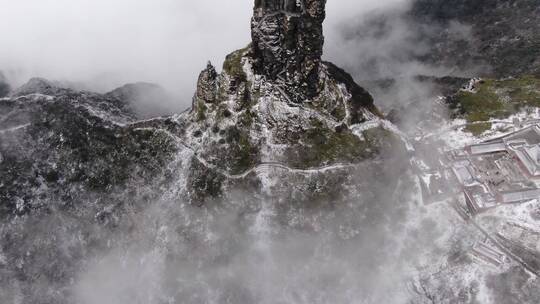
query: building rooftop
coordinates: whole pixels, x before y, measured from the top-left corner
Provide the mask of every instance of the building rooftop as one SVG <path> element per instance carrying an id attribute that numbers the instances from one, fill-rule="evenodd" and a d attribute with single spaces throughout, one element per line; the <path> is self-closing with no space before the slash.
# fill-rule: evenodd
<path id="1" fill-rule="evenodd" d="M 434 173 L 427 175 L 425 170 L 419 169 L 424 173 L 423 190 L 432 196 L 443 188 L 453 183 L 458 185 L 464 195 L 469 210 L 474 214 L 500 205 L 525 201 L 540 198 L 540 137 L 540 128 L 537 124 L 483 143 L 473 145 L 461 150 L 449 151 L 443 161 L 443 165 L 438 170 L 451 172 L 451 176 L 438 175 L 438 179 L 425 180 L 426 176 L 432 177 Z M 446 182 L 441 188 L 438 182 Z"/>

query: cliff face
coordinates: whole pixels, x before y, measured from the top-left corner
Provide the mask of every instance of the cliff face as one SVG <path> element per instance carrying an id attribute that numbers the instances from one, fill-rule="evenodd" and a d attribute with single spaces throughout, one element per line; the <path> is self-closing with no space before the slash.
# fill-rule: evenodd
<path id="1" fill-rule="evenodd" d="M 194 100 L 194 109 L 200 109 L 199 104 L 219 102 L 224 96 L 216 96 L 223 93 L 235 91 L 240 94 L 247 95 L 252 88 L 246 88 L 246 84 L 253 84 L 252 80 L 247 78 L 247 74 L 253 74 L 257 81 L 270 85 L 282 95 L 284 101 L 290 103 L 310 103 L 315 101 L 323 95 L 329 81 L 334 81 L 345 86 L 346 90 L 353 95 L 351 101 L 357 105 L 352 106 L 358 111 L 361 106 L 372 112 L 376 112 L 372 97 L 355 83 L 350 75 L 330 63 L 324 63 L 321 59 L 324 43 L 323 28 L 326 0 L 256 0 L 251 24 L 252 36 L 252 42 L 247 48 L 235 52 L 229 55 L 224 63 L 222 75 L 218 75 L 214 67 L 210 63 L 200 76 Z M 218 81 L 226 75 L 229 79 L 229 83 L 225 83 Z"/>
<path id="2" fill-rule="evenodd" d="M 318 94 L 320 90 L 319 77 L 324 40 L 322 24 L 325 18 L 325 6 L 326 0 L 257 0 L 255 3 L 254 12 L 251 24 L 252 36 L 252 47 L 254 58 L 254 67 L 257 73 L 264 75 L 270 80 L 282 82 L 289 90 L 296 90 L 298 94 L 294 99 L 300 103 L 303 99 L 312 98 Z"/>

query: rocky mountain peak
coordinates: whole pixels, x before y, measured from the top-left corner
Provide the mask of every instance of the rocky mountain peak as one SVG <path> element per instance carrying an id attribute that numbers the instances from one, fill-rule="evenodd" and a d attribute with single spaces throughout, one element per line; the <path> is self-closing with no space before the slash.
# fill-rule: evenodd
<path id="1" fill-rule="evenodd" d="M 214 103 L 216 98 L 215 94 L 213 93 L 216 87 L 218 74 L 215 68 L 210 61 L 209 63 L 208 61 L 206 69 L 202 71 L 198 78 L 196 95 L 194 101 L 198 100 L 202 100 L 206 103 Z"/>
<path id="2" fill-rule="evenodd" d="M 383 151 L 403 151 L 402 138 L 395 133 L 393 127 L 384 119 L 375 106 L 372 96 L 355 82 L 347 72 L 331 63 L 321 60 L 324 41 L 322 26 L 325 16 L 325 0 L 282 1 L 256 0 L 252 22 L 252 43 L 245 48 L 233 52 L 226 57 L 221 74 L 210 64 L 200 73 L 191 111 L 178 116 L 178 121 L 183 121 L 182 142 L 197 153 L 192 160 L 186 187 L 192 202 L 204 203 L 211 199 L 220 198 L 239 183 L 255 192 L 264 191 L 273 192 L 272 186 L 258 187 L 275 179 L 276 185 L 293 176 L 292 172 L 319 172 L 319 181 L 326 180 L 332 189 L 340 187 L 331 180 L 341 173 L 337 168 L 352 166 L 377 157 Z M 310 199 L 300 195 L 296 199 L 301 201 Z M 264 177 L 259 170 L 264 167 L 270 170 L 264 169 Z M 326 167 L 334 168 L 326 173 Z"/>
<path id="3" fill-rule="evenodd" d="M 285 83 L 288 88 L 294 88 L 296 93 L 292 98 L 296 101 L 301 101 L 315 96 L 320 92 L 319 77 L 324 40 L 322 24 L 325 18 L 325 8 L 326 0 L 256 0 L 251 24 L 252 38 L 252 48 L 255 60 L 254 67 L 258 73 L 264 75 L 270 80 Z"/>
<path id="4" fill-rule="evenodd" d="M 15 90 L 12 94 L 14 96 L 21 96 L 31 94 L 36 94 L 55 95 L 61 88 L 58 87 L 57 84 L 45 79 L 36 77 L 31 79 L 26 83 L 20 87 Z"/>

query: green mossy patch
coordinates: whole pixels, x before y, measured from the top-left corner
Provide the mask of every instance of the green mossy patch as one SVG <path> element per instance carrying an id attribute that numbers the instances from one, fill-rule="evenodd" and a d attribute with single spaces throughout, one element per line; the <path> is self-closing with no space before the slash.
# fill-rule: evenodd
<path id="1" fill-rule="evenodd" d="M 243 127 L 244 127 L 248 128 L 252 126 L 256 114 L 251 111 L 248 109 L 239 115 L 238 119 L 238 123 Z"/>
<path id="2" fill-rule="evenodd" d="M 475 136 L 478 136 L 482 134 L 486 131 L 490 130 L 492 127 L 492 123 L 488 122 L 482 122 L 478 123 L 472 123 L 468 124 L 465 128 L 465 130 L 471 133 Z"/>
<path id="3" fill-rule="evenodd" d="M 223 120 L 223 119 L 231 117 L 232 114 L 227 105 L 228 104 L 222 103 L 221 103 L 212 107 L 212 111 L 216 113 L 216 118 L 218 122 Z"/>
<path id="4" fill-rule="evenodd" d="M 341 121 L 345 119 L 346 117 L 346 111 L 345 106 L 344 106 L 342 101 L 340 99 L 338 102 L 338 105 L 332 110 L 330 114 L 336 119 L 339 121 Z"/>
<path id="5" fill-rule="evenodd" d="M 499 80 L 487 79 L 480 82 L 477 86 L 476 92 L 461 91 L 457 95 L 450 99 L 450 107 L 457 110 L 457 115 L 464 118 L 469 122 L 476 122 L 487 121 L 493 118 L 504 119 L 526 107 L 540 107 L 540 79 L 534 76 L 523 76 L 519 78 L 515 78 Z M 487 124 L 483 126 L 472 126 L 471 129 L 477 131 L 483 128 L 487 128 Z"/>
<path id="6" fill-rule="evenodd" d="M 249 48 L 249 46 L 242 49 L 236 51 L 226 56 L 226 58 L 223 64 L 223 69 L 226 73 L 240 82 L 244 82 L 247 81 L 247 76 L 243 70 L 242 59 L 245 54 Z"/>
<path id="7" fill-rule="evenodd" d="M 236 156 L 235 162 L 232 167 L 231 170 L 233 174 L 239 174 L 249 169 L 256 164 L 257 158 L 256 160 L 255 156 L 258 152 L 256 147 L 251 144 L 249 137 L 244 135 L 239 138 L 238 145 L 238 152 Z"/>
<path id="8" fill-rule="evenodd" d="M 251 142 L 248 132 L 244 130 L 240 130 L 235 126 L 226 130 L 226 142 L 228 143 L 227 152 L 223 154 L 228 156 L 223 160 L 222 164 L 228 164 L 229 170 L 231 174 L 240 174 L 244 172 L 257 164 L 259 160 L 259 151 L 256 145 Z"/>
<path id="9" fill-rule="evenodd" d="M 289 164 L 293 167 L 303 169 L 318 167 L 334 163 L 353 163 L 374 157 L 380 153 L 382 148 L 386 146 L 391 147 L 396 140 L 394 135 L 390 132 L 381 128 L 370 129 L 363 132 L 363 140 L 347 129 L 340 132 L 326 128 L 320 124 L 315 124 L 313 128 L 306 130 L 300 138 L 299 143 L 293 144 L 288 148 L 287 155 Z"/>
<path id="10" fill-rule="evenodd" d="M 199 101 L 197 106 L 196 113 L 196 120 L 198 121 L 202 121 L 206 119 L 206 112 L 208 108 L 207 107 L 204 101 Z"/>

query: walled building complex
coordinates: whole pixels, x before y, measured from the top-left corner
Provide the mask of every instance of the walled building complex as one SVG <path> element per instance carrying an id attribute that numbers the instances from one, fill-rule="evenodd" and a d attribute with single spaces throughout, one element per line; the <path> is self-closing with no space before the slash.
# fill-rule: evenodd
<path id="1" fill-rule="evenodd" d="M 421 177 L 421 183 L 424 199 L 428 201 L 434 201 L 438 198 L 444 198 L 461 192 L 464 196 L 469 212 L 475 214 L 502 204 L 516 203 L 540 198 L 540 126 L 534 125 L 506 135 L 478 144 L 469 146 L 462 150 L 457 150 L 446 152 L 439 168 L 429 174 L 429 180 Z"/>
<path id="2" fill-rule="evenodd" d="M 439 150 L 439 156 L 426 157 L 422 160 L 415 160 L 424 204 L 440 203 L 449 203 L 461 218 L 479 229 L 485 239 L 474 244 L 468 252 L 475 261 L 500 268 L 515 262 L 536 275 L 540 275 L 540 232 L 530 220 L 540 211 L 538 206 L 540 199 L 540 126 L 535 124 L 503 136 L 457 150 L 445 151 Z"/>

